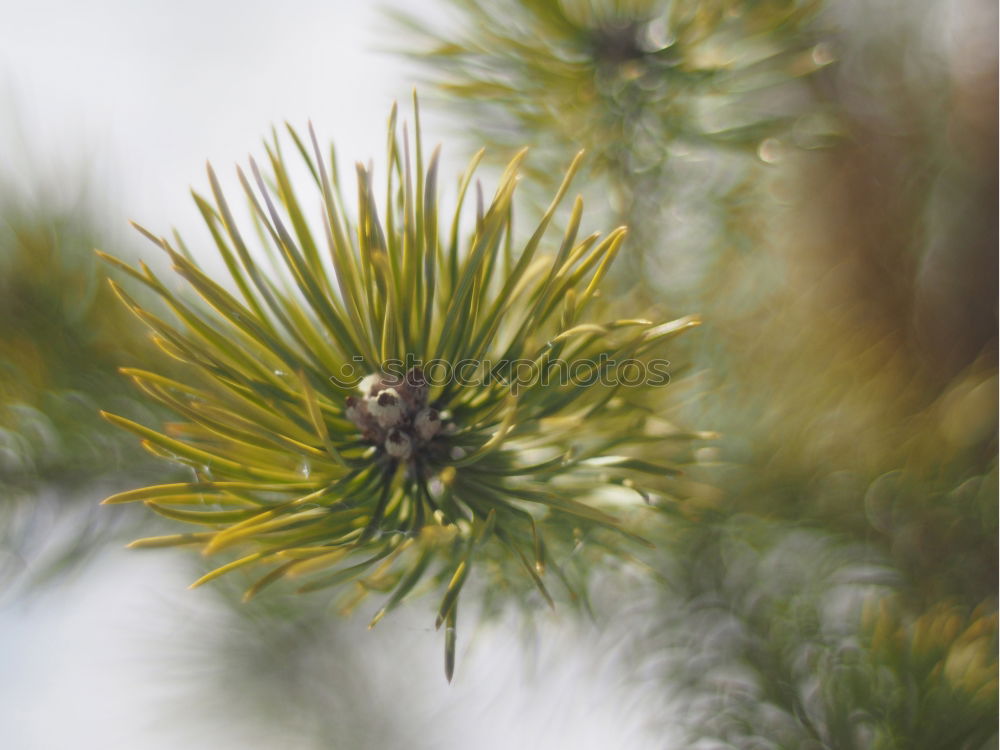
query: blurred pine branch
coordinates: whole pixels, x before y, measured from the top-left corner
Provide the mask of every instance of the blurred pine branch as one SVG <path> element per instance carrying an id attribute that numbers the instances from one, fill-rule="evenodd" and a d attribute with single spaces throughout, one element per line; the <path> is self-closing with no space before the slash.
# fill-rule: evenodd
<path id="1" fill-rule="evenodd" d="M 996 622 L 996 171 L 996 138 L 996 82 L 988 61 L 967 55 L 922 21 L 947 16 L 943 3 L 885 7 L 879 4 L 638 2 L 540 3 L 523 0 L 492 4 L 455 0 L 451 21 L 434 27 L 410 17 L 407 53 L 423 65 L 459 122 L 469 118 L 501 152 L 511 136 L 552 154 L 583 144 L 595 154 L 595 185 L 608 189 L 612 210 L 639 230 L 624 288 L 643 293 L 658 307 L 694 299 L 707 324 L 686 354 L 695 362 L 694 392 L 681 418 L 722 431 L 722 441 L 700 450 L 707 464 L 688 473 L 721 489 L 685 506 L 695 523 L 668 531 L 663 562 L 673 581 L 646 614 L 656 635 L 635 645 L 640 669 L 685 644 L 736 683 L 705 678 L 706 661 L 683 652 L 661 675 L 664 700 L 681 683 L 705 710 L 691 712 L 693 738 L 717 737 L 741 747 L 974 747 L 995 744 Z M 943 686 L 940 665 L 916 665 L 871 642 L 860 603 L 893 600 L 897 632 L 907 633 L 946 610 L 966 619 L 975 637 L 945 628 L 941 648 L 971 663 L 969 689 Z M 834 616 L 820 594 L 840 575 L 853 604 Z M 852 576 L 852 554 L 881 571 L 877 585 Z M 710 634 L 717 626 L 741 633 L 719 652 Z M 922 717 L 910 712 L 901 693 L 928 709 Z M 830 565 L 810 571 L 814 553 Z M 768 519 L 757 530 L 744 513 Z"/>

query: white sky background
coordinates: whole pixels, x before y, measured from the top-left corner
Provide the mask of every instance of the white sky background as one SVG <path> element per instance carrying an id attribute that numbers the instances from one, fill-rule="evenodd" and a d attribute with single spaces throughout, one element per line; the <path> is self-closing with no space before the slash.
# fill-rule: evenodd
<path id="1" fill-rule="evenodd" d="M 97 0 L 83 4 L 62 0 L 1 1 L 0 13 L 0 111 L 8 111 L 28 148 L 27 160 L 13 153 L 15 164 L 85 166 L 98 178 L 113 220 L 135 219 L 150 227 L 196 227 L 201 222 L 187 192 L 189 186 L 206 191 L 204 164 L 209 159 L 224 178 L 251 153 L 261 156 L 260 140 L 286 121 L 302 130 L 311 118 L 322 141 L 334 140 L 343 168 L 384 152 L 384 126 L 393 100 L 398 98 L 406 116 L 412 81 L 405 61 L 375 50 L 391 46 L 379 32 L 389 28 L 373 3 L 354 3 L 347 0 L 294 0 L 290 2 L 174 0 Z M 11 118 L 0 118 L 1 147 L 8 149 Z M 432 1 L 408 5 L 434 11 Z M 439 132 L 427 138 L 429 146 L 445 135 Z"/>
<path id="2" fill-rule="evenodd" d="M 335 140 L 343 166 L 384 151 L 384 123 L 393 98 L 405 98 L 412 83 L 404 62 L 374 51 L 390 45 L 376 33 L 387 26 L 370 2 L 303 0 L 285 2 L 181 0 L 0 1 L 0 165 L 30 186 L 29 171 L 40 168 L 56 176 L 62 168 L 83 166 L 92 179 L 96 205 L 114 229 L 134 218 L 161 233 L 176 225 L 189 238 L 201 235 L 188 187 L 205 188 L 204 163 L 209 158 L 221 174 L 232 174 L 232 164 L 255 152 L 271 124 L 314 122 L 322 138 Z M 188 623 L 197 593 L 186 593 L 177 550 L 162 554 L 108 552 L 71 585 L 31 600 L 30 605 L 0 608 L 0 746 L 9 750 L 211 748 L 269 748 L 283 746 L 281 737 L 248 736 L 244 727 L 201 732 L 161 699 L 176 690 L 149 649 Z M 419 686 L 423 738 L 442 748 L 642 748 L 639 727 L 619 710 L 626 698 L 590 644 L 569 638 L 570 626 L 550 617 L 542 630 L 545 669 L 526 670 L 517 639 L 509 634 L 480 634 L 475 654 L 460 656 L 456 684 L 448 688 L 443 679 L 441 634 L 385 623 L 370 636 L 358 620 L 356 648 L 401 659 L 401 670 L 380 666 L 386 682 L 381 711 L 390 712 Z M 430 145 L 447 134 L 428 128 Z M 462 160 L 462 153 L 446 153 L 445 165 Z M 412 636 L 397 640 L 401 627 Z"/>

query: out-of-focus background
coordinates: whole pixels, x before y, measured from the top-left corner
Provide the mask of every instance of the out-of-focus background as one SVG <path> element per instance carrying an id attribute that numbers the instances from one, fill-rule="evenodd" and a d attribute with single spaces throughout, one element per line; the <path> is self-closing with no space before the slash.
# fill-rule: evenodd
<path id="1" fill-rule="evenodd" d="M 997 6 L 985 0 L 711 0 L 420 0 L 384 6 L 345 2 L 7 2 L 0 13 L 0 640 L 0 746 L 17 750 L 61 748 L 970 748 L 997 747 Z M 341 618 L 326 602 L 276 593 L 245 606 L 229 583 L 185 590 L 204 568 L 185 550 L 125 551 L 126 540 L 170 526 L 128 506 L 97 507 L 107 493 L 172 475 L 96 414 L 101 407 L 152 423 L 163 417 L 131 391 L 116 369 L 155 357 L 144 332 L 111 295 L 92 248 L 160 263 L 127 222 L 179 232 L 209 269 L 213 263 L 189 188 L 204 189 L 206 158 L 222 172 L 258 148 L 272 125 L 312 123 L 348 164 L 381 153 L 385 115 L 416 86 L 422 96 L 425 137 L 444 143 L 444 172 L 454 172 L 484 143 L 497 164 L 522 144 L 533 146 L 527 174 L 542 189 L 581 146 L 590 152 L 583 188 L 589 213 L 633 229 L 611 288 L 640 316 L 700 313 L 707 322 L 676 351 L 675 378 L 657 405 L 691 428 L 719 433 L 698 452 L 685 511 L 657 541 L 656 577 L 636 566 L 597 573 L 591 581 L 592 617 L 511 608 L 466 629 L 453 685 L 441 678 L 438 637 L 419 601 L 368 632 L 363 617 Z"/>

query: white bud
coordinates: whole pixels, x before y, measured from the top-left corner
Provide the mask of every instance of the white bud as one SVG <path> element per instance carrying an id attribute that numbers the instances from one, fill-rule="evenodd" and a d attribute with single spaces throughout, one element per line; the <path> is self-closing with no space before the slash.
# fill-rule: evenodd
<path id="1" fill-rule="evenodd" d="M 403 406 L 400 398 L 395 389 L 387 388 L 375 396 L 370 397 L 365 400 L 368 410 L 382 428 L 396 427 L 401 421 L 403 416 Z"/>
<path id="2" fill-rule="evenodd" d="M 361 393 L 365 396 L 372 396 L 374 391 L 381 383 L 381 377 L 377 374 L 371 374 L 362 379 L 362 380 L 358 387 Z"/>
<path id="3" fill-rule="evenodd" d="M 386 437 L 385 448 L 387 453 L 391 456 L 398 459 L 405 460 L 409 458 L 412 453 L 412 442 L 409 436 L 398 430 L 394 430 Z"/>
<path id="4" fill-rule="evenodd" d="M 422 440 L 429 441 L 440 431 L 441 427 L 440 417 L 437 411 L 433 409 L 427 408 L 420 411 L 413 422 L 417 433 Z"/>

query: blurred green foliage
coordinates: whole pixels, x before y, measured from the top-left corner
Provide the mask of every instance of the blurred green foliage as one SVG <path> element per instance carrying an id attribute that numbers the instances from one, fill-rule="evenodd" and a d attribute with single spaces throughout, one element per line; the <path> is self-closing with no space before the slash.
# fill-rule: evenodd
<path id="1" fill-rule="evenodd" d="M 398 14 L 401 26 L 411 34 L 408 51 L 459 114 L 456 130 L 490 144 L 500 156 L 527 142 L 537 150 L 537 178 L 551 181 L 555 166 L 571 148 L 588 150 L 592 195 L 632 232 L 624 269 L 641 290 L 670 290 L 668 305 L 683 306 L 717 270 L 720 249 L 746 249 L 726 228 L 751 196 L 754 176 L 785 140 L 808 147 L 825 144 L 836 131 L 836 123 L 811 100 L 801 80 L 830 63 L 834 55 L 815 20 L 822 4 L 817 0 L 713 1 L 619 0 L 502 0 L 498 2 L 451 0 L 446 21 L 434 26 L 411 14 Z"/>
<path id="2" fill-rule="evenodd" d="M 100 478 L 111 472 L 131 470 L 141 454 L 98 417 L 99 407 L 116 404 L 129 413 L 147 413 L 123 390 L 117 368 L 140 359 L 147 348 L 144 334 L 127 313 L 120 311 L 93 253 L 100 232 L 93 219 L 93 210 L 81 205 L 62 205 L 53 195 L 30 196 L 9 186 L 0 190 L 0 486 L 28 488 L 40 482 L 70 482 Z"/>
<path id="3" fill-rule="evenodd" d="M 637 669 L 645 671 L 666 657 L 659 684 L 660 711 L 678 699 L 689 707 L 691 742 L 713 738 L 737 747 L 975 747 L 996 745 L 997 378 L 996 373 L 996 84 L 987 47 L 962 47 L 940 31 L 956 24 L 946 3 L 715 3 L 537 2 L 513 0 L 499 4 L 454 1 L 455 19 L 436 28 L 412 19 L 409 51 L 426 69 L 463 127 L 468 117 L 502 151 L 514 136 L 552 156 L 585 144 L 620 219 L 640 229 L 627 251 L 640 273 L 622 284 L 662 308 L 694 302 L 707 323 L 685 351 L 695 362 L 677 419 L 723 433 L 718 443 L 698 449 L 685 516 L 660 539 L 669 586 L 655 595 L 644 614 L 650 632 L 633 646 Z M 937 657 L 917 660 L 905 641 L 940 617 L 966 624 L 937 628 Z M 892 601 L 893 648 L 862 612 Z"/>
<path id="4" fill-rule="evenodd" d="M 663 542 L 672 544 L 667 575 L 672 595 L 653 599 L 631 614 L 630 662 L 655 680 L 647 709 L 651 715 L 682 716 L 691 747 L 719 747 L 706 739 L 741 748 L 893 748 L 982 748 L 994 743 L 997 692 L 995 607 L 990 601 L 976 607 L 946 598 L 917 613 L 897 596 L 902 578 L 883 549 L 825 529 L 762 519 L 751 515 L 730 515 L 709 529 L 679 525 Z"/>
<path id="5" fill-rule="evenodd" d="M 6 174 L 0 187 L 0 590 L 5 597 L 31 592 L 41 584 L 81 570 L 83 562 L 120 534 L 135 534 L 138 517 L 129 513 L 110 514 L 94 506 L 100 495 L 153 471 L 151 459 L 98 415 L 101 407 L 112 406 L 136 418 L 151 417 L 152 411 L 123 389 L 118 367 L 148 360 L 153 350 L 140 326 L 117 303 L 95 256 L 93 247 L 113 235 L 99 225 L 100 209 L 89 200 L 86 180 L 65 174 L 58 186 L 24 185 Z"/>

